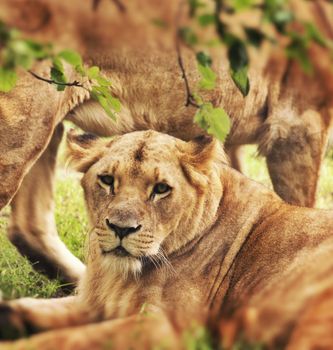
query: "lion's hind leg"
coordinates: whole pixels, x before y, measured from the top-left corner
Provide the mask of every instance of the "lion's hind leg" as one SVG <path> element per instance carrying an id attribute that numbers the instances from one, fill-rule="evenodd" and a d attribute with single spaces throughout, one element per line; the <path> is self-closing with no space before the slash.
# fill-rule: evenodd
<path id="1" fill-rule="evenodd" d="M 11 242 L 16 246 L 20 253 L 28 258 L 32 263 L 34 268 L 45 273 L 52 278 L 58 277 L 67 282 L 77 282 L 85 270 L 83 263 L 71 253 L 60 239 L 57 232 L 53 210 L 54 210 L 53 185 L 57 151 L 63 132 L 63 128 L 60 124 L 56 129 L 51 141 L 47 148 L 25 177 L 17 193 L 11 203 L 12 210 L 10 224 L 8 230 L 8 236 Z"/>
<path id="2" fill-rule="evenodd" d="M 261 154 L 266 156 L 267 164 L 272 181 L 274 189 L 279 196 L 287 202 L 291 204 L 309 207 L 313 207 L 315 204 L 317 186 L 321 164 L 326 148 L 329 124 L 325 122 L 327 111 L 316 112 L 315 110 L 307 110 L 299 117 L 295 116 L 289 111 L 282 115 L 277 114 L 269 117 L 263 126 L 259 138 L 259 149 Z"/>

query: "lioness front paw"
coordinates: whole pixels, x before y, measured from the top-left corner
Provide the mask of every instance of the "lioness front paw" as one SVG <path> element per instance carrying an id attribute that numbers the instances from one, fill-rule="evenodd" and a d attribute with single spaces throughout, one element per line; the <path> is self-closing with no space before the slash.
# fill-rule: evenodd
<path id="1" fill-rule="evenodd" d="M 0 306 L 0 340 L 12 340 L 20 338 L 27 335 L 27 331 L 25 323 L 21 314 L 7 303 L 1 301 Z"/>

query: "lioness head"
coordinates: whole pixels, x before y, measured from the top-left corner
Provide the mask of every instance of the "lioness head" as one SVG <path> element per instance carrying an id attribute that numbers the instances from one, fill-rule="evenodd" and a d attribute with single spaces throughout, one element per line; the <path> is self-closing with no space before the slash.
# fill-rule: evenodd
<path id="1" fill-rule="evenodd" d="M 68 140 L 70 159 L 76 169 L 84 173 L 82 183 L 91 223 L 93 227 L 89 243 L 94 247 L 95 254 L 93 259 L 106 264 L 117 271 L 126 275 L 130 272 L 137 274 L 149 259 L 153 264 L 162 262 L 171 254 L 180 249 L 202 232 L 215 215 L 222 192 L 219 170 L 224 153 L 218 143 L 209 137 L 202 137 L 190 142 L 185 142 L 170 136 L 152 131 L 130 133 L 107 140 L 94 138 L 90 135 L 75 136 L 69 133 Z"/>

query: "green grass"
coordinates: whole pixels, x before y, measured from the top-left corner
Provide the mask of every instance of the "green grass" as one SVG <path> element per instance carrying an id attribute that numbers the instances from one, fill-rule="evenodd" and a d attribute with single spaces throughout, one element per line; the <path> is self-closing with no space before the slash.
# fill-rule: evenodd
<path id="1" fill-rule="evenodd" d="M 56 295 L 61 283 L 57 281 L 51 281 L 34 271 L 27 260 L 20 256 L 7 239 L 5 234 L 9 213 L 8 208 L 0 214 L 0 288 L 4 297 L 10 299 L 24 296 L 43 297 L 49 297 Z M 56 189 L 56 218 L 59 234 L 72 252 L 82 260 L 84 257 L 84 243 L 88 228 L 86 215 L 83 198 L 82 190 L 79 184 L 79 176 L 76 174 L 60 167 L 57 172 Z M 254 179 L 261 182 L 267 186 L 272 187 L 268 174 L 264 159 L 256 157 L 256 146 L 245 146 L 244 151 L 245 155 L 243 165 L 245 174 Z M 333 182 L 330 175 L 333 174 L 333 151 L 325 159 L 323 166 L 319 186 L 317 206 L 321 208 L 333 208 Z"/>
<path id="2" fill-rule="evenodd" d="M 29 262 L 18 253 L 8 240 L 6 236 L 6 227 L 8 220 L 9 208 L 0 214 L 0 288 L 4 298 L 11 299 L 24 296 L 41 297 L 50 297 L 58 294 L 59 287 L 61 286 L 60 282 L 55 280 L 51 281 L 33 270 Z M 55 214 L 59 233 L 63 240 L 72 252 L 82 260 L 84 256 L 84 250 L 83 250 L 85 238 L 88 228 L 87 220 L 84 206 L 82 190 L 79 184 L 79 180 L 76 174 L 70 173 L 60 168 L 57 173 L 56 190 L 56 210 Z"/>

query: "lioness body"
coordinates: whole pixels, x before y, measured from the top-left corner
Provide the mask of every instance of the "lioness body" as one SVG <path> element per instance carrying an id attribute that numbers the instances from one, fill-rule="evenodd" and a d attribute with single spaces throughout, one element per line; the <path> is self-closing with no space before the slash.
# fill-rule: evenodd
<path id="1" fill-rule="evenodd" d="M 205 140 L 187 143 L 163 134 L 149 131 L 131 133 L 109 141 L 103 141 L 71 137 L 71 153 L 74 166 L 85 173 L 82 181 L 90 219 L 93 228 L 89 237 L 86 275 L 80 284 L 78 296 L 61 300 L 41 301 L 41 308 L 37 307 L 39 301 L 21 300 L 9 303 L 10 308 L 0 314 L 7 320 L 2 324 L 25 325 L 30 329 L 64 329 L 50 331 L 16 343 L 19 349 L 29 347 L 53 349 L 61 342 L 64 349 L 100 349 L 111 343 L 113 349 L 122 349 L 132 346 L 137 350 L 161 346 L 172 349 L 183 348 L 182 334 L 195 323 L 218 329 L 218 324 L 222 321 L 222 337 L 230 343 L 230 333 L 225 325 L 232 323 L 235 335 L 239 328 L 250 342 L 262 342 L 274 349 L 278 346 L 288 346 L 289 339 L 303 342 L 303 349 L 312 349 L 312 343 L 320 344 L 321 340 L 307 336 L 311 328 L 311 312 L 303 323 L 303 318 L 316 302 L 327 301 L 333 285 L 333 262 L 330 258 L 333 252 L 332 212 L 291 206 L 280 200 L 276 194 L 240 174 L 223 163 L 223 154 L 218 143 Z M 326 318 L 312 326 L 328 335 L 330 326 Z M 133 233 L 120 237 L 114 227 L 129 227 L 136 227 Z M 169 184 L 162 193 L 153 192 L 157 183 Z M 112 176 L 113 180 L 106 185 L 102 176 Z M 128 255 L 116 253 L 120 244 Z M 252 310 L 252 319 L 248 319 L 249 310 Z M 95 324 L 82 326 L 86 322 Z M 302 332 L 305 327 L 307 335 Z"/>
<path id="2" fill-rule="evenodd" d="M 52 181 L 56 151 L 56 147 L 48 146 L 57 125 L 66 117 L 87 131 L 102 135 L 115 135 L 137 130 L 154 129 L 187 140 L 204 132 L 192 121 L 196 110 L 193 106 L 185 107 L 186 94 L 175 48 L 175 34 L 174 21 L 179 10 L 178 1 L 169 1 L 162 4 L 155 1 L 135 2 L 126 5 L 126 11 L 119 10 L 111 1 L 102 1 L 96 12 L 92 11 L 90 2 L 73 1 L 69 2 L 37 1 L 38 14 L 21 17 L 20 11 L 33 11 L 29 0 L 19 2 L 19 6 L 13 6 L 13 1 L 2 1 L 0 5 L 2 19 L 22 29 L 26 35 L 41 40 L 50 40 L 60 47 L 73 47 L 83 53 L 87 62 L 99 65 L 104 73 L 112 82 L 112 91 L 122 101 L 122 110 L 115 124 L 97 103 L 91 100 L 89 92 L 83 89 L 69 88 L 63 93 L 56 92 L 55 88 L 35 79 L 27 73 L 21 72 L 18 85 L 12 92 L 0 95 L 1 139 L 0 152 L 0 208 L 6 205 L 17 192 L 12 202 L 12 215 L 8 236 L 21 252 L 33 262 L 35 268 L 41 267 L 49 276 L 60 276 L 69 281 L 78 281 L 85 267 L 67 251 L 58 237 L 53 217 Z M 253 57 L 249 74 L 251 86 L 249 95 L 244 99 L 231 80 L 227 60 L 217 55 L 214 63 L 218 76 L 217 88 L 211 92 L 201 92 L 206 100 L 224 108 L 230 116 L 232 127 L 226 143 L 232 154 L 240 144 L 257 143 L 262 154 L 266 155 L 268 167 L 275 190 L 282 198 L 291 203 L 313 207 L 321 161 L 325 150 L 330 120 L 331 97 L 333 93 L 327 66 L 320 61 L 314 75 L 306 75 L 296 62 L 287 60 L 283 54 L 272 47 L 251 53 Z M 195 91 L 199 78 L 194 56 L 192 51 L 182 46 L 181 51 L 191 90 Z M 42 76 L 49 77 L 48 63 L 38 63 L 31 69 Z M 150 21 L 159 17 L 169 25 L 169 31 L 155 26 Z M 36 178 L 45 177 L 46 173 L 50 179 L 40 183 L 36 192 L 33 186 Z M 58 144 L 60 126 L 53 138 L 53 144 Z M 73 80 L 79 77 L 68 69 L 69 80 Z M 74 20 L 64 23 L 65 13 Z M 37 21 L 41 14 L 50 20 Z M 38 162 L 31 170 L 32 165 L 40 158 Z M 17 191 L 25 176 L 21 189 Z"/>

